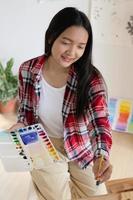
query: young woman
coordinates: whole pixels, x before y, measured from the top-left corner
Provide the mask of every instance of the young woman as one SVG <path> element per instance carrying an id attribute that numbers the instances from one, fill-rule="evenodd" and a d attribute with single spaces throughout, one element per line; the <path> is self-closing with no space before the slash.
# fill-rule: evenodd
<path id="1" fill-rule="evenodd" d="M 20 127 L 36 123 L 41 122 L 58 151 L 66 157 L 66 161 L 59 163 L 55 163 L 41 170 L 33 170 L 31 174 L 39 199 L 56 200 L 68 200 L 82 198 L 86 198 L 90 196 L 106 193 L 105 187 L 103 183 L 109 179 L 112 171 L 112 167 L 109 161 L 109 152 L 112 144 L 111 131 L 108 117 L 106 85 L 100 72 L 91 64 L 92 50 L 92 31 L 90 23 L 86 15 L 82 12 L 72 7 L 67 7 L 58 12 L 51 21 L 45 35 L 45 54 L 27 61 L 22 64 L 20 68 L 19 75 L 20 86 L 19 91 L 20 106 L 19 111 L 18 122 L 9 130 L 13 130 Z M 96 187 L 96 180 L 100 181 L 100 185 Z M 102 157 L 102 164 L 100 163 Z"/>

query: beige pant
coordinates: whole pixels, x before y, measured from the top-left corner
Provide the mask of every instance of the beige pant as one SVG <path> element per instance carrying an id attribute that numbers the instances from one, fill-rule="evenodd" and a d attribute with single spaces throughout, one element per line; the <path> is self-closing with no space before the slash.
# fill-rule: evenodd
<path id="1" fill-rule="evenodd" d="M 98 186 L 96 186 L 96 182 L 92 171 L 92 165 L 91 165 L 86 169 L 84 170 L 79 168 L 78 165 L 71 161 L 70 162 L 64 161 L 62 162 L 54 163 L 42 170 L 34 170 L 31 172 L 32 178 L 38 198 L 40 200 L 76 200 L 80 198 L 86 198 L 95 195 L 106 194 L 106 188 L 104 184 L 102 184 Z M 57 150 L 63 154 L 65 157 L 66 155 L 63 146 L 63 140 L 61 139 L 56 139 L 51 138 L 51 139 L 55 146 Z"/>

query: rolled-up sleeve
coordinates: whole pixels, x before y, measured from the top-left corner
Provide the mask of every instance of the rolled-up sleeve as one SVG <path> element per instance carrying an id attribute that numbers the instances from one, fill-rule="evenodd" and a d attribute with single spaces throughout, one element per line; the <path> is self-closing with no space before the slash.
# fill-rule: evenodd
<path id="1" fill-rule="evenodd" d="M 22 123 L 26 125 L 27 125 L 27 123 L 25 113 L 24 99 L 24 95 L 25 91 L 24 86 L 22 74 L 22 70 L 23 66 L 22 64 L 19 69 L 19 102 L 18 117 L 18 122 Z"/>
<path id="2" fill-rule="evenodd" d="M 92 81 L 91 86 L 89 92 L 89 105 L 88 109 L 89 119 L 89 124 L 88 126 L 90 138 L 94 155 L 94 159 L 99 156 L 102 155 L 107 159 L 109 158 L 109 154 L 112 144 L 111 126 L 110 126 L 108 109 L 108 105 L 107 88 L 103 78 L 98 76 L 95 80 Z"/>

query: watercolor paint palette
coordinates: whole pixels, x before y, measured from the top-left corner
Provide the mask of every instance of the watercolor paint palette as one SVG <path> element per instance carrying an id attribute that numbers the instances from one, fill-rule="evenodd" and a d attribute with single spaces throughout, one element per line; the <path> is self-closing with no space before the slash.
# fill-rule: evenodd
<path id="1" fill-rule="evenodd" d="M 33 168 L 37 169 L 41 169 L 47 167 L 52 163 L 55 162 L 61 161 L 62 159 L 59 155 L 57 151 L 51 141 L 46 132 L 41 124 L 35 124 L 30 126 L 29 126 L 22 128 L 21 128 L 14 132 L 8 133 L 4 131 L 0 132 L 0 157 L 2 161 L 4 168 L 8 171 L 29 171 L 33 169 Z"/>

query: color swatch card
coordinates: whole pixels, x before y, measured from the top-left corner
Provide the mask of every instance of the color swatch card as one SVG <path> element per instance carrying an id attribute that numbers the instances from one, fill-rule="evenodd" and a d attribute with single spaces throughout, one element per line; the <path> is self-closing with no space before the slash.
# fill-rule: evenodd
<path id="1" fill-rule="evenodd" d="M 109 106 L 110 122 L 112 127 L 112 131 L 113 130 L 124 132 L 133 133 L 133 101 L 125 99 L 110 98 L 109 102 Z"/>
<path id="2" fill-rule="evenodd" d="M 57 151 L 51 141 L 46 132 L 41 124 L 36 124 L 29 126 L 22 128 L 21 128 L 14 132 L 11 132 L 11 134 L 4 132 L 0 132 L 0 156 L 2 160 L 4 167 L 7 171 L 21 171 L 32 170 L 33 168 L 37 169 L 41 169 L 47 167 L 52 163 L 55 162 L 62 161 L 62 159 L 59 155 Z"/>

